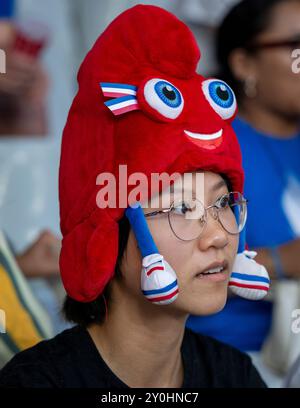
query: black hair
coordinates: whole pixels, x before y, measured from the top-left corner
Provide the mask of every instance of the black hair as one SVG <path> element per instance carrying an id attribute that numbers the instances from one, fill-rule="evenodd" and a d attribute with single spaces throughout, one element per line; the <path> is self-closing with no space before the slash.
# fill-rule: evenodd
<path id="1" fill-rule="evenodd" d="M 221 174 L 219 175 L 223 178 L 226 183 L 227 188 L 230 193 L 233 189 L 232 183 L 228 176 L 225 174 Z"/>
<path id="2" fill-rule="evenodd" d="M 111 286 L 110 282 L 105 288 L 103 293 L 91 302 L 80 302 L 73 299 L 67 295 L 64 302 L 62 311 L 65 318 L 69 321 L 80 325 L 86 327 L 93 322 L 102 323 L 105 319 L 108 305 L 111 299 Z M 118 254 L 114 273 L 115 279 L 122 279 L 122 275 L 120 267 L 123 256 L 127 245 L 130 229 L 130 224 L 128 218 L 124 215 L 118 223 L 119 229 L 119 233 Z"/>
<path id="3" fill-rule="evenodd" d="M 232 51 L 238 48 L 242 48 L 251 52 L 256 52 L 251 49 L 251 43 L 253 43 L 258 35 L 265 31 L 269 27 L 274 7 L 281 3 L 288 1 L 286 0 L 242 0 L 230 10 L 217 30 L 216 41 L 216 56 L 220 71 L 217 76 L 227 82 L 233 89 L 237 95 L 237 97 L 241 97 L 241 83 L 234 76 L 229 64 L 229 57 Z"/>

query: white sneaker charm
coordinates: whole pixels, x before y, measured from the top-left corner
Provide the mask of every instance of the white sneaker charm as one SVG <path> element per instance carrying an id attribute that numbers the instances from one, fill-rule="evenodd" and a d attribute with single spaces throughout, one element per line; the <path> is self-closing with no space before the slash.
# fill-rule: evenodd
<path id="1" fill-rule="evenodd" d="M 270 281 L 268 273 L 265 267 L 257 263 L 254 259 L 257 254 L 255 251 L 246 251 L 246 250 L 241 253 L 237 254 L 233 267 L 233 271 L 230 278 L 229 285 L 230 288 L 233 293 L 241 297 L 252 300 L 260 300 L 267 295 L 270 285 Z"/>
<path id="2" fill-rule="evenodd" d="M 156 253 L 144 257 L 142 263 L 141 284 L 142 292 L 147 299 L 153 303 L 163 305 L 172 303 L 178 297 L 178 287 L 176 274 L 172 267 L 165 261 L 162 255 Z"/>

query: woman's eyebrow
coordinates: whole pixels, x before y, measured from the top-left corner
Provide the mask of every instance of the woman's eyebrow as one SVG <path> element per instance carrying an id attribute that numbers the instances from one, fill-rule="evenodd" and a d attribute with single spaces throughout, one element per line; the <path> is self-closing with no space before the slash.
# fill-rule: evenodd
<path id="1" fill-rule="evenodd" d="M 221 179 L 223 180 L 221 180 L 215 184 L 214 185 L 212 188 L 212 192 L 213 190 L 214 192 L 225 186 L 227 187 L 227 185 L 225 181 L 226 180 Z"/>
<path id="2" fill-rule="evenodd" d="M 227 187 L 227 184 L 224 179 L 222 179 L 214 184 L 211 189 L 212 193 L 213 192 L 217 191 L 223 187 Z M 190 192 L 194 194 L 195 194 L 195 192 L 194 188 L 186 188 L 186 186 L 183 190 L 182 187 L 178 188 L 180 187 L 174 189 L 174 185 L 172 189 L 171 187 L 171 193 L 175 193 L 176 194 L 185 192 Z"/>

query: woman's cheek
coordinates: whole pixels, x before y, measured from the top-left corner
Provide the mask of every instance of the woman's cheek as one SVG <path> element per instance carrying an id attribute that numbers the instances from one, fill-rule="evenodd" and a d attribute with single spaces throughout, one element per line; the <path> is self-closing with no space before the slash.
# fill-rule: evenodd
<path id="1" fill-rule="evenodd" d="M 239 242 L 239 236 L 237 235 L 232 235 L 229 240 L 228 247 L 228 258 L 230 265 L 230 273 L 232 270 L 233 264 L 235 260 L 237 254 Z"/>

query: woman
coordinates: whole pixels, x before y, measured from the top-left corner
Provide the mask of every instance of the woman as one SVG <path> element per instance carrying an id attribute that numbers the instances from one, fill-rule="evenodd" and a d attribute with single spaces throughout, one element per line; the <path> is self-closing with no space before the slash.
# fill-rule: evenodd
<path id="1" fill-rule="evenodd" d="M 244 0 L 236 5 L 228 14 L 219 28 L 217 38 L 217 55 L 221 71 L 221 77 L 230 84 L 237 96 L 239 107 L 239 116 L 232 123 L 241 145 L 245 175 L 245 194 L 250 201 L 247 226 L 247 243 L 258 252 L 257 260 L 265 265 L 273 279 L 292 278 L 298 279 L 300 275 L 300 163 L 299 159 L 300 145 L 299 123 L 300 117 L 300 75 L 293 72 L 293 50 L 300 48 L 300 2 L 296 0 Z M 229 300 L 224 310 L 217 315 L 207 319 L 191 318 L 189 325 L 192 329 L 211 335 L 244 351 L 259 351 L 270 330 L 273 303 L 264 301 L 255 303 L 234 298 Z"/>
<path id="2" fill-rule="evenodd" d="M 237 110 L 234 94 L 224 82 L 207 80 L 195 72 L 200 52 L 189 29 L 170 13 L 154 6 L 136 6 L 120 15 L 99 38 L 81 66 L 78 77 L 79 90 L 71 108 L 63 137 L 60 167 L 60 210 L 63 238 L 60 262 L 62 278 L 68 294 L 64 307 L 67 318 L 79 324 L 49 341 L 43 342 L 19 355 L 4 368 L 0 375 L 0 384 L 23 386 L 76 387 L 265 387 L 264 383 L 246 355 L 228 346 L 185 329 L 185 323 L 189 313 L 210 314 L 222 308 L 226 300 L 227 289 L 237 253 L 239 237 L 246 220 L 246 201 L 240 192 L 243 188 L 243 176 L 239 146 L 230 124 Z M 173 181 L 162 187 L 157 178 L 163 171 Z M 258 292 L 249 285 L 249 296 L 256 296 Z M 255 261 L 244 257 L 245 262 L 253 268 Z M 125 206 L 120 205 L 125 196 Z M 125 169 L 129 177 L 124 179 Z"/>

